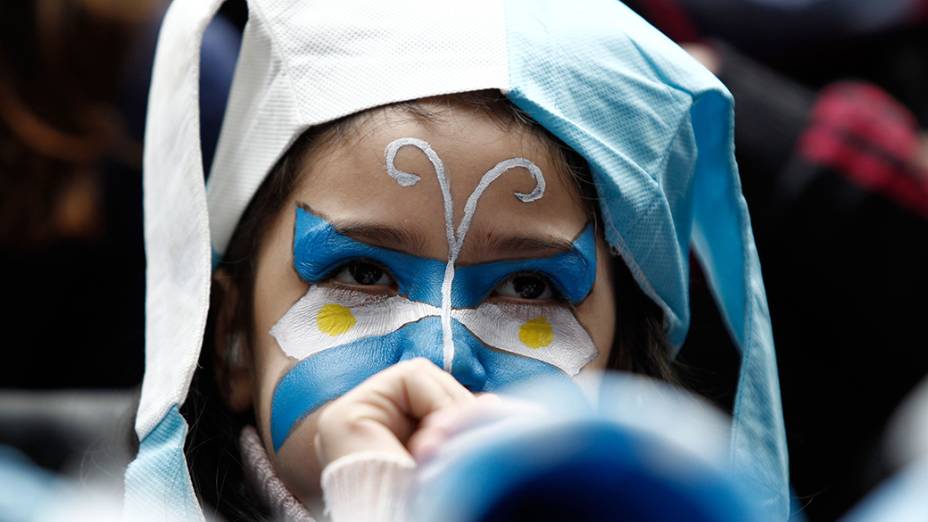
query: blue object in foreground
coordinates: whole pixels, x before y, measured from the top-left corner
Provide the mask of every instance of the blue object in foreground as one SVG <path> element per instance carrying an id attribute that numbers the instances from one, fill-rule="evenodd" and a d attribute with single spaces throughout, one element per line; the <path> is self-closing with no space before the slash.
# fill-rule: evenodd
<path id="1" fill-rule="evenodd" d="M 479 449 L 455 463 L 434 482 L 425 485 L 419 500 L 425 499 L 418 520 L 446 520 L 449 513 L 457 514 L 452 520 L 463 522 L 519 520 L 561 520 L 584 521 L 626 520 L 677 521 L 728 521 L 763 520 L 731 477 L 726 476 L 680 451 L 615 424 L 600 419 L 555 426 Z"/>
<path id="2" fill-rule="evenodd" d="M 446 442 L 438 456 L 421 465 L 413 520 L 443 520 L 451 522 L 489 522 L 515 520 L 603 521 L 607 520 L 731 522 L 777 520 L 777 513 L 762 508 L 762 494 L 728 458 L 728 417 L 701 400 L 665 384 L 629 374 L 603 374 L 579 387 L 543 378 L 511 387 L 505 391 L 516 403 L 494 422 L 477 423 Z"/>
<path id="3" fill-rule="evenodd" d="M 657 439 L 605 420 L 592 419 L 554 425 L 474 449 L 470 454 L 461 457 L 437 478 L 424 484 L 419 498 L 421 509 L 416 520 L 452 520 L 460 522 L 527 520 L 601 521 L 605 520 L 692 521 L 728 521 L 765 520 L 734 478 Z"/>

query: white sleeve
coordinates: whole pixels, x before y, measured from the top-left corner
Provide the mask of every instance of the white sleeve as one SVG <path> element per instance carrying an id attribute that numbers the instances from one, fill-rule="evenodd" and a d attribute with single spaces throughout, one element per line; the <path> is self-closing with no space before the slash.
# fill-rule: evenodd
<path id="1" fill-rule="evenodd" d="M 333 522 L 405 522 L 407 518 L 406 506 L 408 493 L 415 476 L 415 463 L 410 457 L 380 452 L 359 452 L 339 458 L 327 465 L 321 474 L 321 485 L 327 514 Z"/>

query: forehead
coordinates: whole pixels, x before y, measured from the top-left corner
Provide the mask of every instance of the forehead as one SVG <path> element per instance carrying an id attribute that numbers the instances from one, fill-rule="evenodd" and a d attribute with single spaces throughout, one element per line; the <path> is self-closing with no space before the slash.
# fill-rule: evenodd
<path id="1" fill-rule="evenodd" d="M 365 118 L 349 132 L 306 156 L 300 183 L 294 193 L 292 203 L 302 202 L 337 222 L 363 223 L 402 230 L 420 239 L 416 254 L 439 259 L 447 257 L 444 215 L 440 186 L 432 165 L 422 152 L 414 147 L 404 147 L 396 154 L 395 168 L 420 175 L 420 182 L 410 187 L 401 186 L 387 174 L 384 153 L 388 144 L 397 138 L 412 137 L 428 142 L 444 164 L 453 202 L 455 226 L 460 222 L 467 197 L 474 191 L 483 175 L 501 161 L 517 157 L 528 159 L 542 170 L 546 183 L 544 197 L 531 203 L 523 203 L 513 195 L 517 192 L 531 192 L 536 184 L 527 170 L 518 168 L 505 173 L 488 188 L 480 199 L 459 260 L 466 262 L 480 260 L 479 245 L 501 237 L 510 238 L 515 236 L 557 238 L 569 241 L 576 237 L 587 221 L 587 215 L 576 187 L 548 144 L 539 137 L 517 125 L 503 126 L 485 114 L 446 106 L 428 119 L 389 109 L 378 110 Z"/>

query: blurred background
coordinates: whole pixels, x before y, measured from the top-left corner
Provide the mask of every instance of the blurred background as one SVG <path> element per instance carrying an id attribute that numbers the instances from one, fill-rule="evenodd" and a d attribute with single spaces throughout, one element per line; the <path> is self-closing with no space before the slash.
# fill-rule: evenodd
<path id="1" fill-rule="evenodd" d="M 928 0 L 635 0 L 627 3 L 715 72 L 735 95 L 737 154 L 765 277 L 775 333 L 796 503 L 809 520 L 835 520 L 897 469 L 898 463 L 886 456 L 885 430 L 893 413 L 928 372 L 928 54 Z M 144 367 L 144 256 L 142 226 L 141 151 L 149 77 L 159 24 L 167 4 L 164 0 L 4 0 L 0 5 L 0 273 L 7 361 L 0 365 L 0 444 L 16 448 L 40 468 L 72 475 L 102 474 L 118 485 L 131 438 L 132 407 Z M 693 272 L 693 327 L 678 363 L 684 384 L 730 410 L 739 362 L 697 269 Z M 201 90 L 202 138 L 207 172 L 218 134 L 247 10 L 242 0 L 229 0 L 206 32 L 202 57 Z"/>

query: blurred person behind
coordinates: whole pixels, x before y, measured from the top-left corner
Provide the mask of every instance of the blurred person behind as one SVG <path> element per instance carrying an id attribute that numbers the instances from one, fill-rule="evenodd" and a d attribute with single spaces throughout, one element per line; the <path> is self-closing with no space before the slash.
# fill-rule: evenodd
<path id="1" fill-rule="evenodd" d="M 128 421 L 131 389 L 141 381 L 144 355 L 144 255 L 142 235 L 141 149 L 150 74 L 159 25 L 167 0 L 12 0 L 0 4 L 0 267 L 8 359 L 0 368 L 0 444 L 12 445 L 44 469 L 67 472 L 107 468 L 125 463 L 125 441 L 112 436 L 129 428 L 113 426 Z M 208 162 L 216 141 L 241 34 L 223 17 L 217 17 L 205 36 L 201 79 L 204 159 Z"/>
<path id="2" fill-rule="evenodd" d="M 124 387 L 137 383 L 141 368 L 141 310 L 129 305 L 141 297 L 144 265 L 141 245 L 140 128 L 131 129 L 131 113 L 121 109 L 127 66 L 139 37 L 157 14 L 157 2 L 16 1 L 4 2 L 0 19 L 0 248 L 7 313 L 14 364 L 5 364 L 0 383 L 3 387 L 46 388 L 103 386 Z M 101 365 L 105 355 L 111 356 L 111 364 Z"/>
<path id="3" fill-rule="evenodd" d="M 633 5 L 689 50 L 720 77 L 736 100 L 736 152 L 757 238 L 775 326 L 794 485 L 810 520 L 834 520 L 890 472 L 877 449 L 889 415 L 928 371 L 922 304 L 928 287 L 928 133 L 928 36 L 925 3 L 908 1 L 873 2 L 842 0 L 800 1 L 762 1 L 638 0 Z M 689 338 L 696 345 L 719 343 L 718 334 Z"/>
<path id="4" fill-rule="evenodd" d="M 0 19 L 0 126 L 3 204 L 0 208 L 0 240 L 5 247 L 33 248 L 68 239 L 90 240 L 99 237 L 103 230 L 101 211 L 102 170 L 107 161 L 138 169 L 140 165 L 139 143 L 132 140 L 125 119 L 117 108 L 120 83 L 132 42 L 153 13 L 154 2 L 105 2 L 13 1 L 3 4 L 4 15 Z"/>
<path id="5" fill-rule="evenodd" d="M 141 204 L 141 147 L 151 65 L 160 21 L 168 2 L 161 0 L 124 1 L 115 0 L 13 0 L 0 5 L 0 269 L 10 331 L 7 345 L 19 347 L 0 373 L 0 388 L 124 388 L 138 384 L 142 375 L 144 268 Z M 208 162 L 215 144 L 241 35 L 220 16 L 205 36 L 202 81 L 204 158 Z"/>

